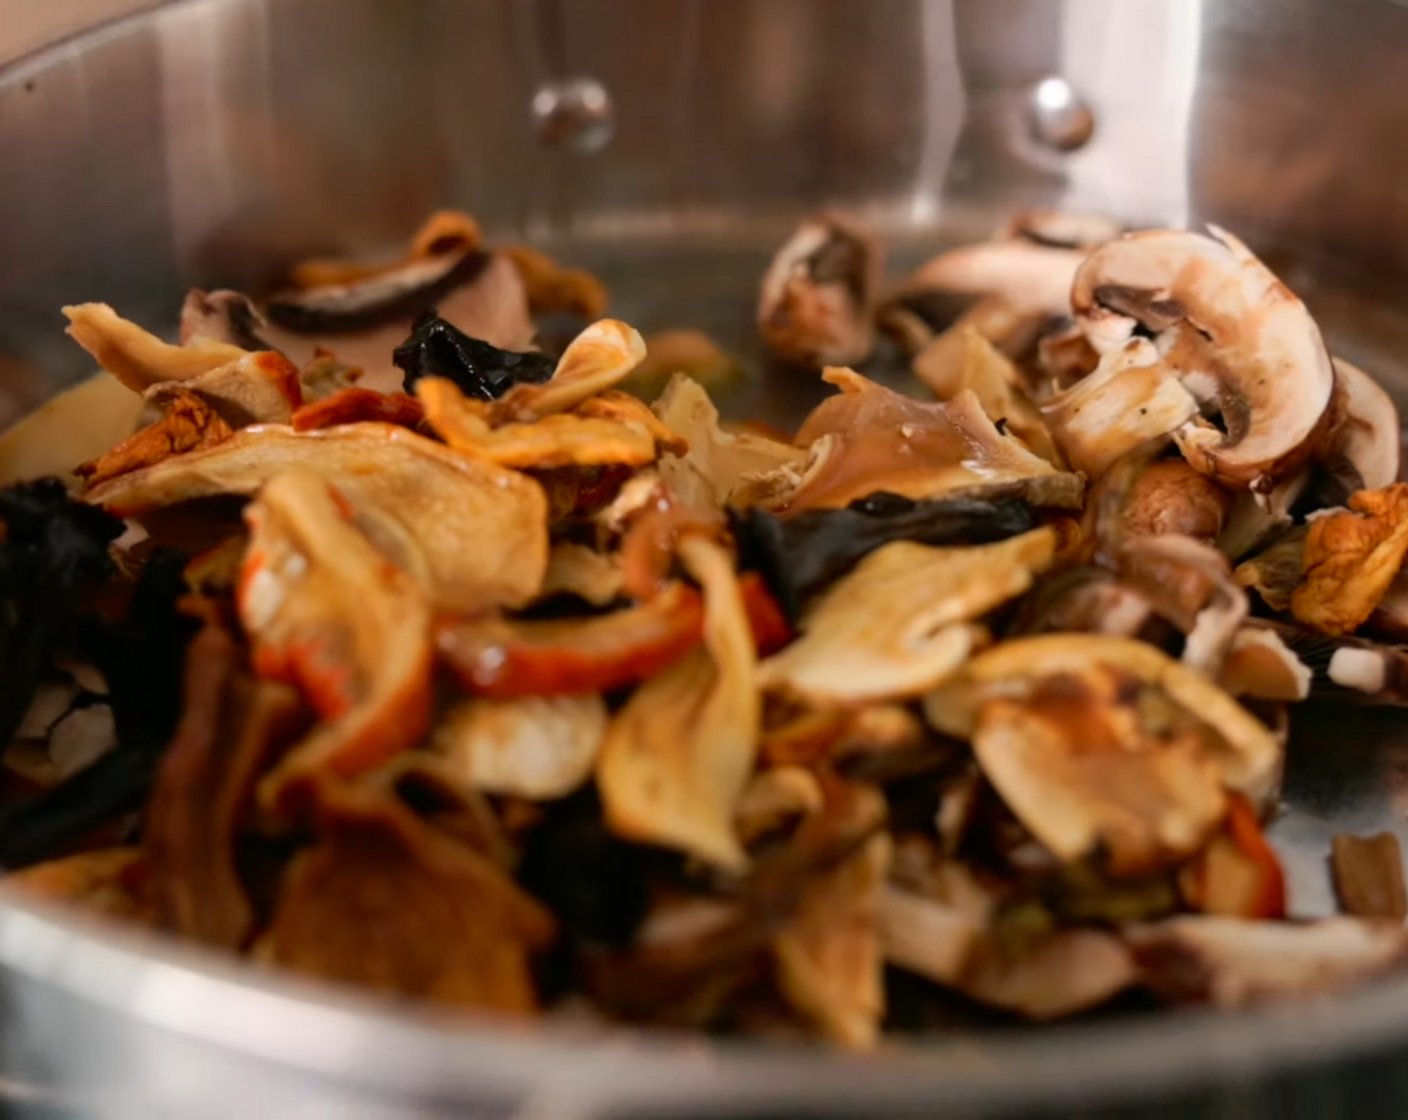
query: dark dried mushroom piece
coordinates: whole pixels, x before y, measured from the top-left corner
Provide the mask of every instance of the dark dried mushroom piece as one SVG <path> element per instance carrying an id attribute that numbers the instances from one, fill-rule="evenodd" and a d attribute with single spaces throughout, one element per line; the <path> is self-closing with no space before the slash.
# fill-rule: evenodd
<path id="1" fill-rule="evenodd" d="M 1020 535 L 1036 527 L 1031 510 L 1023 502 L 957 498 L 915 501 L 895 495 L 878 493 L 856 501 L 844 509 L 812 510 L 784 519 L 756 508 L 729 511 L 732 529 L 739 546 L 742 567 L 759 572 L 793 624 L 811 598 L 848 573 L 863 558 L 886 544 L 905 540 L 932 546 L 965 546 L 987 544 Z"/>
<path id="2" fill-rule="evenodd" d="M 881 260 L 879 246 L 873 236 L 836 215 L 823 214 L 804 221 L 774 259 L 763 279 L 757 319 L 764 341 L 778 356 L 805 366 L 846 365 L 864 361 L 874 348 L 874 332 L 870 308 L 879 278 Z"/>
<path id="3" fill-rule="evenodd" d="M 0 750 L 9 745 L 55 653 L 73 637 L 83 591 L 102 585 L 116 570 L 107 548 L 124 530 L 120 519 L 71 499 L 59 479 L 44 479 L 0 489 L 0 523 L 5 528 L 0 543 L 0 694 Z"/>
<path id="4" fill-rule="evenodd" d="M 447 378 L 469 397 L 485 400 L 497 400 L 518 383 L 542 384 L 553 376 L 558 363 L 546 355 L 533 352 L 520 353 L 501 349 L 479 339 L 472 338 L 438 316 L 433 309 L 424 313 L 415 323 L 410 337 L 395 350 L 392 361 L 404 372 L 403 390 L 409 394 L 420 378 L 430 376 Z"/>

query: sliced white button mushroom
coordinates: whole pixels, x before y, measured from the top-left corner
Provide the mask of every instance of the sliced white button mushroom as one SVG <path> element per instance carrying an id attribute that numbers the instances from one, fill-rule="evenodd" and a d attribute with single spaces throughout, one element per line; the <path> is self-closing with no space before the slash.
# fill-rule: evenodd
<path id="1" fill-rule="evenodd" d="M 1220 414 L 1222 427 L 1194 420 L 1178 431 L 1179 446 L 1192 465 L 1231 486 L 1264 490 L 1311 456 L 1334 389 L 1334 371 L 1321 334 L 1304 305 L 1239 240 L 1214 227 L 1211 237 L 1191 232 L 1155 231 L 1127 235 L 1094 251 L 1079 268 L 1071 294 L 1073 310 L 1092 345 L 1103 354 L 1123 348 L 1140 328 L 1152 333 L 1164 361 L 1207 410 Z"/>

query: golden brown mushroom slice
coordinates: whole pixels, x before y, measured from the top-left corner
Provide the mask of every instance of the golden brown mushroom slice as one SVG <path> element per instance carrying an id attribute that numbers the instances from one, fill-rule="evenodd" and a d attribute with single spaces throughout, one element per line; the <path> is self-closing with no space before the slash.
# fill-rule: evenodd
<path id="1" fill-rule="evenodd" d="M 1312 519 L 1306 536 L 1302 561 L 1303 581 L 1290 596 L 1290 609 L 1297 620 L 1331 635 L 1350 634 L 1368 620 L 1388 591 L 1408 554 L 1408 484 L 1398 483 L 1376 491 L 1362 491 L 1350 497 L 1348 510 L 1332 512 Z"/>
<path id="2" fill-rule="evenodd" d="M 1043 528 L 998 543 L 970 548 L 937 548 L 904 541 L 889 544 L 864 558 L 854 571 L 840 580 L 802 617 L 802 636 L 759 666 L 758 681 L 761 687 L 820 708 L 918 696 L 953 674 L 983 642 L 983 633 L 972 625 L 993 608 L 1025 592 L 1054 556 L 1055 533 Z"/>
<path id="3" fill-rule="evenodd" d="M 244 358 L 248 353 L 240 347 L 208 340 L 196 340 L 191 346 L 176 346 L 164 342 L 135 324 L 123 319 L 109 306 L 100 302 L 64 307 L 63 312 L 70 322 L 67 333 L 93 356 L 98 364 L 134 392 L 142 393 L 154 385 L 169 381 L 185 381 Z"/>
<path id="4" fill-rule="evenodd" d="M 631 403 L 598 396 L 580 406 L 578 411 L 551 414 L 531 422 L 513 422 L 491 426 L 492 405 L 467 398 L 453 382 L 439 377 L 421 377 L 415 384 L 415 394 L 424 405 L 427 422 L 452 448 L 506 467 L 521 469 L 610 466 L 641 467 L 656 461 L 658 437 L 673 437 L 661 429 L 653 414 L 635 398 L 623 398 Z"/>
<path id="5" fill-rule="evenodd" d="M 1204 1002 L 1228 1009 L 1271 1000 L 1316 995 L 1356 984 L 1390 971 L 1408 957 L 1408 933 L 1400 923 L 1341 917 L 1305 923 L 1294 923 L 1211 916 L 1189 916 L 1125 928 L 1123 935 L 1135 954 L 1143 982 L 1165 998 L 1181 1002 Z"/>
<path id="6" fill-rule="evenodd" d="M 458 702 L 441 717 L 432 737 L 431 748 L 445 758 L 446 770 L 467 788 L 543 801 L 566 796 L 590 778 L 610 719 L 605 703 L 597 693 L 586 694 L 497 700 L 476 697 Z"/>
<path id="7" fill-rule="evenodd" d="M 348 519 L 345 503 L 324 478 L 296 468 L 272 478 L 245 512 L 252 533 L 238 592 L 239 619 L 252 642 L 254 669 L 262 676 L 296 685 L 323 719 L 260 783 L 260 803 L 277 813 L 298 808 L 309 793 L 316 795 L 329 781 L 359 777 L 417 743 L 430 725 L 432 657 L 429 601 L 417 581 L 389 561 Z"/>
<path id="8" fill-rule="evenodd" d="M 1323 338 L 1305 306 L 1239 240 L 1213 226 L 1211 235 L 1165 230 L 1131 234 L 1096 249 L 1081 265 L 1071 295 L 1073 309 L 1092 345 L 1106 356 L 1127 346 L 1138 327 L 1154 334 L 1161 358 L 1203 408 L 1221 414 L 1223 429 L 1196 419 L 1182 426 L 1176 435 L 1184 455 L 1194 466 L 1229 486 L 1263 491 L 1311 456 L 1330 405 L 1336 377 Z"/>
<path id="9" fill-rule="evenodd" d="M 835 214 L 819 214 L 804 221 L 775 256 L 763 278 L 757 316 L 758 328 L 767 347 L 782 358 L 806 366 L 848 365 L 866 360 L 874 347 L 874 333 L 871 308 L 880 276 L 881 254 L 878 241 L 867 231 Z"/>
<path id="10" fill-rule="evenodd" d="M 129 472 L 154 465 L 174 456 L 218 446 L 233 434 L 231 427 L 199 395 L 182 388 L 172 388 L 164 398 L 165 412 L 161 419 L 143 428 L 99 457 L 74 468 L 74 472 L 91 489 Z"/>
<path id="11" fill-rule="evenodd" d="M 753 432 L 727 432 L 720 427 L 719 413 L 702 386 L 690 377 L 676 373 L 653 408 L 662 422 L 688 442 L 686 453 L 664 457 L 660 465 L 661 478 L 683 503 L 701 508 L 716 508 L 733 501 L 750 482 L 779 469 L 798 469 L 807 456 L 803 449 Z"/>
<path id="12" fill-rule="evenodd" d="M 680 849 L 712 864 L 737 870 L 748 862 L 734 827 L 734 806 L 752 771 L 760 729 L 761 703 L 755 681 L 754 640 L 731 556 L 703 537 L 688 537 L 679 544 L 679 555 L 705 591 L 704 649 L 693 651 L 644 683 L 613 719 L 598 761 L 597 779 L 609 828 L 625 838 Z"/>
<path id="13" fill-rule="evenodd" d="M 546 567 L 548 551 L 546 498 L 540 486 L 526 476 L 458 453 L 398 426 L 369 422 L 299 433 L 281 426 L 247 428 L 210 450 L 189 453 L 119 477 L 91 490 L 85 499 L 121 516 L 136 517 L 188 500 L 227 494 L 251 496 L 278 474 L 299 467 L 332 482 L 350 505 L 362 530 L 394 561 L 426 584 L 437 609 L 468 612 L 496 605 L 523 606 L 537 594 Z"/>
<path id="14" fill-rule="evenodd" d="M 1203 748 L 1216 762 L 1224 788 L 1245 794 L 1255 806 L 1264 807 L 1279 785 L 1283 760 L 1281 749 L 1270 730 L 1200 672 L 1179 663 L 1147 643 L 1126 638 L 1091 634 L 1047 634 L 1002 642 L 972 659 L 952 681 L 931 693 L 925 703 L 926 715 L 934 728 L 960 738 L 971 739 L 986 701 L 997 698 L 1016 700 L 1028 695 L 1048 676 L 1081 676 L 1094 669 L 1111 669 L 1137 683 L 1148 702 L 1147 714 L 1165 713 L 1170 731 L 1185 727 L 1185 720 L 1196 720 L 1203 729 Z"/>
<path id="15" fill-rule="evenodd" d="M 898 394 L 847 369 L 827 370 L 823 379 L 841 389 L 812 412 L 798 434 L 797 443 L 810 447 L 809 460 L 799 484 L 786 500 L 787 512 L 819 508 L 841 508 L 881 490 L 917 500 L 960 493 L 1022 497 L 1036 505 L 1079 508 L 1085 485 L 1080 475 L 1062 472 L 994 425 L 971 390 L 961 390 L 949 402 L 924 402 Z"/>
<path id="16" fill-rule="evenodd" d="M 180 382 L 179 387 L 197 394 L 210 403 L 234 429 L 260 423 L 288 423 L 294 412 L 303 405 L 302 388 L 298 369 L 280 354 L 269 351 L 244 354 L 235 361 Z M 151 386 L 144 395 L 148 402 L 160 407 L 166 396 L 178 387 L 174 382 Z"/>
<path id="17" fill-rule="evenodd" d="M 297 857 L 284 884 L 271 926 L 258 948 L 262 958 L 312 976 L 352 983 L 395 995 L 419 997 L 462 1008 L 517 1015 L 533 1014 L 539 1005 L 530 969 L 532 956 L 550 942 L 555 932 L 552 917 L 485 856 L 419 819 L 382 788 L 338 790 L 321 808 L 318 844 Z"/>

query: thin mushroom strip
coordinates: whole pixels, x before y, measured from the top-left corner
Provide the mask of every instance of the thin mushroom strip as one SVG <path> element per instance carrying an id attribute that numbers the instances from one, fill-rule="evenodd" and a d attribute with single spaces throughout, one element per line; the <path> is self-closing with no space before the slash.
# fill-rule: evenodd
<path id="1" fill-rule="evenodd" d="M 1031 211 L 886 283 L 880 241 L 848 215 L 820 212 L 798 225 L 762 276 L 748 340 L 730 335 L 711 305 L 647 335 L 607 317 L 602 279 L 529 245 L 497 245 L 470 215 L 443 210 L 381 262 L 307 260 L 278 292 L 190 291 L 172 342 L 93 302 L 66 308 L 70 334 L 106 372 L 0 437 L 0 859 L 10 890 L 303 974 L 462 1014 L 568 1019 L 579 1032 L 623 1023 L 875 1050 L 896 1033 L 964 1030 L 997 1016 L 1037 1025 L 1148 1002 L 1240 1007 L 1372 982 L 1408 959 L 1404 857 L 1391 832 L 1325 836 L 1337 907 L 1282 858 L 1279 800 L 1302 701 L 1408 708 L 1408 504 L 1396 403 L 1369 373 L 1331 354 L 1311 313 L 1249 248 L 1223 230 L 1139 230 L 1097 215 Z M 806 414 L 739 415 L 741 402 L 806 403 Z"/>

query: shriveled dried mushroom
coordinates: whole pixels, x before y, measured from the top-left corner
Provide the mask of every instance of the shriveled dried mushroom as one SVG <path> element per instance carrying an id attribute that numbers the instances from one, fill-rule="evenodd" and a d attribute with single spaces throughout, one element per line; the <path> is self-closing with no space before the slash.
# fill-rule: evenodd
<path id="1" fill-rule="evenodd" d="M 875 345 L 870 307 L 879 279 L 881 263 L 880 250 L 874 236 L 835 214 L 821 214 L 804 221 L 775 257 L 763 279 L 757 318 L 760 333 L 769 347 L 781 357 L 805 366 L 847 365 L 865 360 Z"/>

